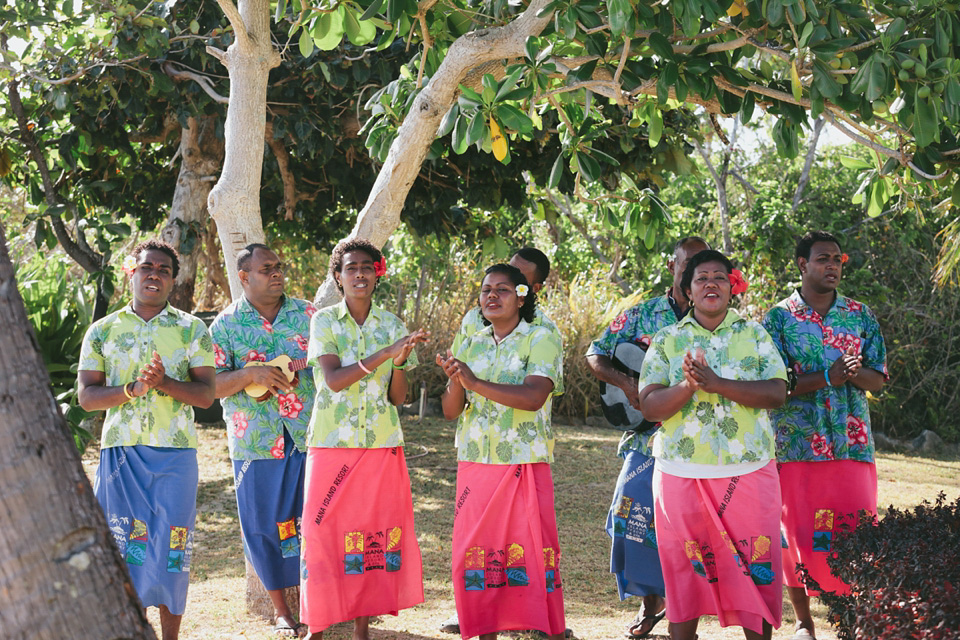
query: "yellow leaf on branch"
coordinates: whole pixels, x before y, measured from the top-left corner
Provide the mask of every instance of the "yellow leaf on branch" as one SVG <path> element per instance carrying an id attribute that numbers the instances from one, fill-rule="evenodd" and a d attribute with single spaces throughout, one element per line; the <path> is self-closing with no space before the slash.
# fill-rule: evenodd
<path id="1" fill-rule="evenodd" d="M 502 161 L 506 158 L 508 149 L 506 138 L 502 133 L 500 128 L 493 116 L 491 115 L 489 120 L 489 124 L 491 132 L 492 149 L 495 157 L 498 161 Z"/>

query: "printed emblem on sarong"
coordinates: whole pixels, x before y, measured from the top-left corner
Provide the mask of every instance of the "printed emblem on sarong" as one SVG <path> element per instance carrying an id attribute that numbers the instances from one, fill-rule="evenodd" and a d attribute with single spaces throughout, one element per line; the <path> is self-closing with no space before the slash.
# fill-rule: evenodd
<path id="1" fill-rule="evenodd" d="M 177 550 L 185 550 L 187 545 L 188 529 L 187 527 L 170 526 L 170 549 Z"/>
<path id="2" fill-rule="evenodd" d="M 558 586 L 556 582 L 558 555 L 555 549 L 551 547 L 547 547 L 543 549 L 543 554 L 545 570 L 545 583 L 547 592 L 552 593 Z"/>
<path id="3" fill-rule="evenodd" d="M 181 573 L 184 569 L 184 551 L 181 550 L 171 549 L 168 554 L 167 563 L 167 572 L 172 573 Z"/>
<path id="4" fill-rule="evenodd" d="M 348 554 L 363 553 L 364 549 L 364 537 L 362 531 L 355 531 L 353 532 L 348 532 L 345 536 L 345 553 Z"/>
<path id="5" fill-rule="evenodd" d="M 716 568 L 714 553 L 709 545 L 700 545 L 696 540 L 686 540 L 685 545 L 686 555 L 691 562 L 694 572 L 698 575 L 705 578 L 711 583 L 717 582 L 718 578 Z"/>
<path id="6" fill-rule="evenodd" d="M 476 546 L 468 549 L 465 554 L 465 568 L 469 570 L 482 569 L 485 567 L 485 552 L 483 547 Z"/>
<path id="7" fill-rule="evenodd" d="M 485 586 L 487 589 L 504 587 L 507 583 L 506 574 L 503 561 L 505 555 L 503 550 L 497 550 L 486 554 L 485 577 Z"/>
<path id="8" fill-rule="evenodd" d="M 465 590 L 470 591 L 484 591 L 484 570 L 468 570 L 464 572 Z"/>
<path id="9" fill-rule="evenodd" d="M 145 522 L 134 518 L 129 538 L 132 540 L 137 540 L 146 541 L 148 537 L 147 527 Z"/>
<path id="10" fill-rule="evenodd" d="M 386 551 L 390 552 L 393 551 L 399 551 L 402 537 L 402 527 L 392 527 L 387 530 Z"/>
<path id="11" fill-rule="evenodd" d="M 814 528 L 812 550 L 816 552 L 830 552 L 832 548 L 832 539 L 837 532 L 844 531 L 852 531 L 856 526 L 858 517 L 854 514 L 838 514 L 832 509 L 818 509 L 814 515 Z"/>
<path id="12" fill-rule="evenodd" d="M 649 532 L 653 525 L 653 515 L 652 508 L 635 501 L 626 523 L 625 536 L 627 540 L 649 546 L 651 545 L 647 542 Z"/>
<path id="13" fill-rule="evenodd" d="M 281 556 L 284 558 L 296 557 L 300 555 L 300 540 L 296 537 L 292 537 L 280 541 Z"/>
<path id="14" fill-rule="evenodd" d="M 759 536 L 752 537 L 752 544 L 751 563 L 763 560 L 770 560 L 771 542 L 770 537 L 761 535 Z"/>
<path id="15" fill-rule="evenodd" d="M 363 574 L 364 570 L 364 560 L 362 552 L 357 554 L 345 554 L 344 559 L 344 573 L 350 575 L 354 575 Z"/>
<path id="16" fill-rule="evenodd" d="M 133 565 L 142 566 L 144 563 L 146 554 L 144 541 L 133 540 L 127 545 L 126 554 L 126 562 Z"/>
<path id="17" fill-rule="evenodd" d="M 516 543 L 511 543 L 507 548 L 506 566 L 509 567 L 524 565 L 524 550 L 522 546 Z"/>
<path id="18" fill-rule="evenodd" d="M 365 571 L 377 570 L 381 570 L 385 569 L 385 562 L 383 546 L 386 538 L 381 530 L 368 535 L 366 540 L 364 553 L 365 561 Z"/>
<path id="19" fill-rule="evenodd" d="M 512 543 L 506 548 L 506 566 L 507 582 L 508 586 L 528 586 L 529 582 L 525 561 L 524 549 L 520 544 Z"/>
<path id="20" fill-rule="evenodd" d="M 291 518 L 291 519 L 284 522 L 277 523 L 279 539 L 283 541 L 297 536 L 297 530 L 295 520 Z"/>
<path id="21" fill-rule="evenodd" d="M 626 496 L 622 496 L 620 504 L 616 512 L 616 516 L 620 518 L 625 518 L 629 517 L 630 512 L 633 501 L 632 499 Z"/>

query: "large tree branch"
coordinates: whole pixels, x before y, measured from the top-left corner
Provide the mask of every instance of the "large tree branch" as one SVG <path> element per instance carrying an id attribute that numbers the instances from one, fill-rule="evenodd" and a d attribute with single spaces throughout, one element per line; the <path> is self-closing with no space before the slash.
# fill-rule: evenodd
<path id="1" fill-rule="evenodd" d="M 69 206 L 60 201 L 45 157 L 27 119 L 19 93 L 19 80 L 13 80 L 8 83 L 8 92 L 11 108 L 17 120 L 21 140 L 38 169 L 44 189 L 44 197 L 48 207 Z M 58 241 L 70 257 L 90 274 L 101 270 L 102 256 L 88 247 L 82 235 L 83 231 L 78 231 L 79 242 L 72 237 L 64 224 L 60 213 L 48 210 L 49 218 Z M 3 36 L 1 48 L 6 50 L 6 36 Z"/>
<path id="2" fill-rule="evenodd" d="M 274 137 L 272 122 L 266 122 L 265 139 L 276 159 L 283 184 L 285 219 L 290 220 L 294 219 L 296 205 L 299 199 L 296 188 L 296 181 L 290 166 L 290 156 L 283 141 Z"/>
<path id="3" fill-rule="evenodd" d="M 162 65 L 163 71 L 169 76 L 175 80 L 191 80 L 197 83 L 204 92 L 216 102 L 222 104 L 229 104 L 229 98 L 220 94 L 214 89 L 213 84 L 209 77 L 195 72 L 183 69 L 177 69 L 172 62 L 167 62 Z"/>
<path id="4" fill-rule="evenodd" d="M 524 56 L 526 38 L 538 35 L 553 19 L 553 11 L 543 11 L 550 0 L 532 0 L 525 11 L 510 23 L 500 27 L 472 31 L 458 38 L 450 47 L 442 63 L 427 85 L 417 96 L 400 128 L 378 177 L 349 237 L 365 236 L 378 246 L 382 246 L 399 224 L 402 207 L 444 116 L 456 100 L 460 85 L 471 69 L 491 61 Z M 317 292 L 316 300 L 321 305 L 332 303 L 337 296 L 332 281 L 328 278 Z"/>
<path id="5" fill-rule="evenodd" d="M 816 155 L 816 150 L 820 134 L 825 122 L 825 118 L 821 117 L 816 121 L 808 148 L 803 169 L 794 194 L 792 204 L 792 210 L 796 211 L 802 201 L 803 195 L 809 181 L 810 174 Z"/>

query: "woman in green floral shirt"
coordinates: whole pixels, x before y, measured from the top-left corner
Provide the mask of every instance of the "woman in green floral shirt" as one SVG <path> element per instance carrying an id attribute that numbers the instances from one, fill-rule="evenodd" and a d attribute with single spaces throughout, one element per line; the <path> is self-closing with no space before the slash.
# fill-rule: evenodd
<path id="1" fill-rule="evenodd" d="M 705 250 L 692 257 L 680 283 L 693 308 L 684 319 L 655 333 L 644 361 L 639 382 L 642 415 L 661 424 L 654 446 L 656 465 L 653 483 L 656 531 L 667 596 L 667 615 L 673 640 L 693 640 L 701 615 L 717 615 L 722 626 L 740 625 L 748 639 L 770 638 L 781 619 L 782 576 L 779 539 L 780 492 L 774 456 L 774 433 L 766 410 L 780 406 L 786 398 L 786 370 L 771 338 L 759 324 L 742 318 L 728 306 L 733 296 L 746 290 L 746 283 L 727 258 L 717 251 Z"/>
<path id="2" fill-rule="evenodd" d="M 551 398 L 562 377 L 562 346 L 556 334 L 541 326 L 531 326 L 536 306 L 535 295 L 520 270 L 504 263 L 488 268 L 481 285 L 480 310 L 488 326 L 465 339 L 455 353 L 437 354 L 437 361 L 450 380 L 441 400 L 446 419 L 459 418 L 457 496 L 453 538 L 453 578 L 461 636 L 492 640 L 499 631 L 535 629 L 563 639 L 565 625 L 551 465 L 554 441 L 550 418 Z"/>
<path id="3" fill-rule="evenodd" d="M 379 278 L 386 274 L 386 263 L 379 249 L 364 239 L 341 242 L 331 254 L 330 271 L 344 297 L 340 304 L 317 311 L 311 321 L 307 363 L 313 367 L 317 393 L 307 435 L 308 448 L 302 525 L 301 620 L 309 626 L 310 638 L 318 640 L 329 625 L 354 619 L 354 639 L 367 639 L 369 616 L 391 614 L 423 602 L 422 561 L 415 534 L 410 483 L 403 451 L 403 438 L 396 406 L 404 401 L 408 387 L 405 370 L 418 362 L 413 348 L 429 336 L 421 330 L 409 334 L 400 319 L 371 302 Z"/>

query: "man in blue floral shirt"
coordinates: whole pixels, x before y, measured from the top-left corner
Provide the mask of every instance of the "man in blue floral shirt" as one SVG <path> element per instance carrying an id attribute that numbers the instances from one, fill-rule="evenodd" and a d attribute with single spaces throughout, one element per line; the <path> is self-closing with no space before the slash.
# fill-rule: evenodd
<path id="1" fill-rule="evenodd" d="M 299 626 L 284 599 L 284 589 L 299 585 L 300 543 L 300 520 L 302 511 L 307 427 L 313 405 L 315 390 L 312 372 L 305 369 L 310 319 L 316 309 L 309 302 L 285 296 L 283 266 L 278 256 L 263 244 L 250 244 L 237 255 L 237 270 L 245 294 L 225 309 L 211 325 L 217 374 L 217 396 L 221 398 L 226 422 L 245 554 L 271 597 L 275 610 L 277 633 L 295 637 Z M 276 367 L 256 364 L 272 362 L 280 357 Z"/>
<path id="2" fill-rule="evenodd" d="M 887 377 L 886 350 L 877 320 L 866 305 L 836 293 L 847 258 L 837 238 L 821 230 L 806 233 L 797 244 L 795 256 L 801 275 L 801 287 L 768 312 L 763 323 L 777 345 L 791 376 L 788 402 L 781 408 L 770 412 L 777 430 L 777 448 L 783 504 L 782 525 L 787 546 L 783 552 L 784 580 L 797 617 L 796 638 L 813 638 L 815 633 L 808 598 L 824 590 L 847 594 L 850 587 L 832 575 L 826 563 L 835 533 L 856 527 L 859 510 L 877 513 L 877 479 L 866 392 L 879 392 Z M 804 585 L 794 570 L 802 562 L 820 588 Z"/>
<path id="3" fill-rule="evenodd" d="M 645 421 L 633 430 L 625 431 L 617 453 L 624 459 L 607 521 L 607 530 L 612 539 L 611 572 L 615 574 L 621 599 L 634 595 L 643 597 L 643 608 L 629 625 L 628 634 L 635 637 L 646 637 L 664 614 L 664 583 L 657 551 L 653 515 L 652 480 L 655 463 L 647 440 L 659 425 Z M 672 286 L 666 294 L 636 305 L 616 317 L 600 338 L 592 343 L 586 354 L 588 366 L 598 379 L 621 389 L 632 406 L 639 411 L 639 392 L 637 379 L 617 369 L 614 364 L 614 354 L 618 345 L 629 341 L 645 350 L 656 332 L 679 321 L 689 310 L 688 301 L 680 285 L 684 269 L 692 256 L 710 247 L 703 238 L 693 236 L 680 239 L 675 245 L 673 257 L 667 263 L 673 278 Z"/>

